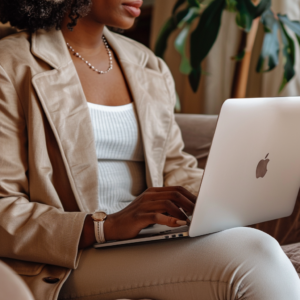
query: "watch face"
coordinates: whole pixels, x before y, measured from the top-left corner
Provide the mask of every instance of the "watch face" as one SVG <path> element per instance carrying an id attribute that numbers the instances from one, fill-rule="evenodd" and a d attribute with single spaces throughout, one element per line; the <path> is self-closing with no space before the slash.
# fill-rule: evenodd
<path id="1" fill-rule="evenodd" d="M 96 221 L 102 221 L 106 219 L 107 215 L 105 212 L 99 211 L 100 212 L 95 212 L 92 216 L 92 218 Z"/>

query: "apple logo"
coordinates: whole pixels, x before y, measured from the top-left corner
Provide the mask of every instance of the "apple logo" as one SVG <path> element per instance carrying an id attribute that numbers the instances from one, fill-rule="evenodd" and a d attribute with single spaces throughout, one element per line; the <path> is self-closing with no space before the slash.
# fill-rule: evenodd
<path id="1" fill-rule="evenodd" d="M 263 178 L 266 174 L 268 170 L 267 171 L 267 166 L 270 160 L 266 158 L 270 155 L 268 153 L 265 158 L 265 159 L 262 160 L 258 163 L 256 171 L 256 178 L 261 178 L 259 177 Z"/>

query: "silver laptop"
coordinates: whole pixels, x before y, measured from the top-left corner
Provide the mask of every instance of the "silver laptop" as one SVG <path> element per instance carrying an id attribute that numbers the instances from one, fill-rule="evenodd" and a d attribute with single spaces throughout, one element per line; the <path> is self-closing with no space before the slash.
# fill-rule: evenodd
<path id="1" fill-rule="evenodd" d="M 94 244 L 95 248 L 165 239 L 201 236 L 235 227 L 245 226 L 288 216 L 293 212 L 300 184 L 300 97 L 281 98 L 229 99 L 223 104 L 219 118 L 198 196 L 190 225 L 176 228 L 160 225 L 156 225 L 142 230 L 136 238 L 128 240 L 107 242 L 103 244 Z"/>

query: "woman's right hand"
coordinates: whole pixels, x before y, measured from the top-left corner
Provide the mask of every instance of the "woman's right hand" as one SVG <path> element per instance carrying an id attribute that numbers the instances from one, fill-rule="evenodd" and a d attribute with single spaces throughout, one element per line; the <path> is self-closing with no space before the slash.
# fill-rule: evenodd
<path id="1" fill-rule="evenodd" d="M 178 227 L 186 224 L 186 217 L 182 211 L 178 208 L 181 208 L 189 214 L 193 213 L 195 202 L 197 197 L 190 193 L 184 188 L 180 186 L 175 187 L 149 188 L 124 209 L 116 213 L 109 215 L 104 223 L 104 234 L 106 240 L 121 240 L 130 239 L 136 237 L 141 230 L 152 224 L 157 224 L 166 225 L 172 227 Z M 164 215 L 165 212 L 169 215 Z"/>

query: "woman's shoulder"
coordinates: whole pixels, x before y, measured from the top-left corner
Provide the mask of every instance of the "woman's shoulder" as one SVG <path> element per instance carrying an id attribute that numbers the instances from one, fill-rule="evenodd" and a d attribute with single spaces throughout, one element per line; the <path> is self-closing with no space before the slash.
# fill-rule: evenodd
<path id="1" fill-rule="evenodd" d="M 163 60 L 155 55 L 152 50 L 147 47 L 139 42 L 136 41 L 123 35 L 117 33 L 111 32 L 111 34 L 115 37 L 122 49 L 128 50 L 126 52 L 130 59 L 133 61 L 135 60 L 137 55 L 140 54 L 145 54 L 147 57 L 147 61 L 145 67 L 157 72 L 162 73 L 169 72 L 169 70 L 167 66 Z"/>
<path id="2" fill-rule="evenodd" d="M 120 47 L 126 51 L 126 54 L 131 62 L 138 61 L 137 56 L 144 57 L 140 60 L 140 64 L 147 70 L 151 70 L 151 74 L 158 74 L 164 78 L 164 81 L 173 101 L 177 101 L 176 100 L 175 89 L 175 85 L 173 77 L 166 63 L 162 59 L 158 57 L 148 48 L 140 43 L 122 35 L 114 33 L 112 33 L 115 37 Z M 173 103 L 175 106 L 175 102 Z"/>
<path id="3" fill-rule="evenodd" d="M 7 35 L 3 37 L 3 32 L 0 32 L 0 36 L 2 33 L 2 37 L 0 41 L 0 65 L 5 69 L 10 70 L 12 66 L 16 66 L 17 63 L 28 61 L 30 56 L 31 56 L 31 52 L 30 33 L 26 31 L 23 31 L 11 34 L 11 31 L 6 31 Z"/>
<path id="4" fill-rule="evenodd" d="M 5 54 L 9 54 L 11 55 L 15 53 L 26 53 L 26 51 L 30 51 L 30 33 L 26 31 L 23 31 L 17 32 L 13 29 L 9 28 L 5 28 L 1 29 L 0 27 L 0 60 Z"/>

